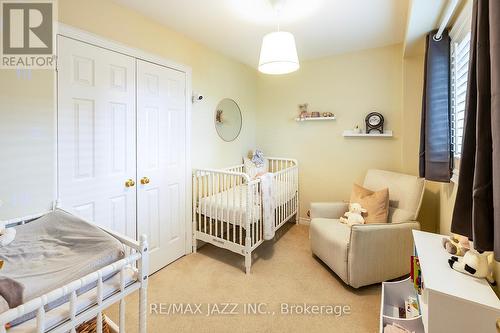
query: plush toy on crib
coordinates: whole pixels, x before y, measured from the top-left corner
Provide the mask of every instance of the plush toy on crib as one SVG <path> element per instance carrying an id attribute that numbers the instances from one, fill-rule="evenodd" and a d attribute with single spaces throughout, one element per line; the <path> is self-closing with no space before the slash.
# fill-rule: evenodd
<path id="1" fill-rule="evenodd" d="M 362 213 L 366 213 L 367 211 L 366 209 L 362 208 L 362 206 L 358 203 L 351 203 L 349 206 L 349 211 L 345 213 L 343 217 L 340 218 L 340 222 L 343 223 L 347 224 L 350 226 L 357 224 L 364 224 L 365 221 L 362 215 Z"/>
<path id="2" fill-rule="evenodd" d="M 442 240 L 442 244 L 445 249 L 446 249 L 448 253 L 459 256 L 464 256 L 467 251 L 469 251 L 470 247 L 469 241 L 467 237 L 458 235 L 451 235 L 453 236 L 443 238 Z"/>
<path id="3" fill-rule="evenodd" d="M 257 149 L 251 153 L 251 161 L 258 167 L 262 167 L 265 163 L 264 153 L 261 150 Z"/>
<path id="4" fill-rule="evenodd" d="M 452 256 L 448 261 L 451 268 L 465 274 L 478 278 L 486 278 L 492 285 L 496 285 L 495 281 L 493 277 L 493 260 L 488 260 L 490 255 L 492 255 L 492 252 L 480 252 L 476 250 L 471 246 L 471 249 L 465 253 L 463 257 Z"/>

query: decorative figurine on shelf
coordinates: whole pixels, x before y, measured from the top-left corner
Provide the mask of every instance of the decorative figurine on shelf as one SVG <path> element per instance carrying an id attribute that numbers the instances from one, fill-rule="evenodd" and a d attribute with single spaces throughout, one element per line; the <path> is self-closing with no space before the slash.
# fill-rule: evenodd
<path id="1" fill-rule="evenodd" d="M 320 116 L 320 112 L 314 111 L 311 113 L 311 117 L 314 118 L 319 118 Z"/>
<path id="2" fill-rule="evenodd" d="M 324 117 L 328 117 L 326 118 L 330 117 L 334 117 L 334 114 L 331 112 L 325 112 L 321 115 Z"/>
<path id="3" fill-rule="evenodd" d="M 383 115 L 377 112 L 372 112 L 367 115 L 365 119 L 366 129 L 366 133 L 368 134 L 373 130 L 379 131 L 380 135 L 384 133 L 383 126 L 384 128 L 384 119 Z"/>
<path id="4" fill-rule="evenodd" d="M 308 118 L 310 116 L 308 110 L 308 104 L 306 103 L 302 104 L 299 104 L 299 118 L 304 119 L 304 118 Z"/>
<path id="5" fill-rule="evenodd" d="M 361 133 L 361 129 L 357 124 L 353 129 L 353 133 L 355 134 L 359 134 Z"/>

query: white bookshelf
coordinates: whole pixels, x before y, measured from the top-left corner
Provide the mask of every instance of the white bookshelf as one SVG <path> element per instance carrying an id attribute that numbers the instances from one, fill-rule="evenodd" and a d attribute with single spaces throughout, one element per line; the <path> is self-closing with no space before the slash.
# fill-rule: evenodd
<path id="1" fill-rule="evenodd" d="M 472 332 L 497 333 L 496 322 L 500 317 L 500 301 L 492 288 L 485 279 L 477 279 L 449 268 L 448 260 L 451 256 L 442 246 L 443 235 L 414 230 L 413 235 L 415 246 L 415 253 L 419 259 L 424 287 L 421 295 L 418 295 L 420 310 L 420 316 L 412 319 L 399 319 L 394 316 L 396 309 L 390 308 L 400 306 L 412 291 L 408 289 L 409 280 L 383 283 L 380 325 L 380 331 L 383 332 L 384 325 L 391 322 L 397 323 L 411 331 L 428 333 L 453 332 Z"/>
<path id="2" fill-rule="evenodd" d="M 346 130 L 342 133 L 344 137 L 393 137 L 393 131 L 391 130 L 384 130 L 384 133 L 380 133 L 376 132 L 367 133 L 363 132 L 359 133 L 352 130 Z"/>
<path id="3" fill-rule="evenodd" d="M 442 246 L 443 235 L 413 230 L 416 253 L 418 256 L 422 272 L 424 287 L 422 294 L 419 298 L 421 304 L 423 322 L 426 332 L 442 332 L 446 331 L 465 332 L 496 332 L 496 322 L 500 317 L 500 301 L 490 284 L 484 279 L 478 279 L 451 269 L 447 261 L 451 256 Z"/>

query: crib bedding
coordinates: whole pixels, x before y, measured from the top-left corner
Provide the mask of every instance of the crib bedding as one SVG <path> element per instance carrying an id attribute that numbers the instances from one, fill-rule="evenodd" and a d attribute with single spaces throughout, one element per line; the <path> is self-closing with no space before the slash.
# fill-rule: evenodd
<path id="1" fill-rule="evenodd" d="M 0 258 L 4 261 L 4 265 L 0 272 L 0 283 L 13 283 L 19 286 L 14 292 L 22 294 L 13 295 L 23 303 L 35 298 L 108 265 L 124 257 L 124 247 L 119 241 L 99 228 L 61 210 L 56 210 L 29 223 L 15 227 L 17 232 L 15 240 L 7 246 L 0 248 Z M 0 294 L 11 309 L 19 304 L 12 303 L 13 296 L 11 290 L 11 294 Z M 63 300 L 58 300 L 47 306 L 50 308 L 59 305 Z M 92 288 L 92 286 L 87 286 L 79 290 L 80 294 Z M 20 322 L 29 319 L 32 315 L 21 318 Z M 0 293 L 4 289 L 0 287 Z"/>
<path id="2" fill-rule="evenodd" d="M 240 221 L 244 222 L 246 219 L 246 204 L 247 200 L 246 195 L 247 185 L 240 185 L 231 189 L 206 197 L 200 199 L 197 209 L 197 213 L 200 213 L 205 216 L 233 224 L 238 225 Z M 296 193 L 295 189 L 282 181 L 276 180 L 274 182 L 273 196 L 276 205 L 280 206 L 292 199 Z M 253 201 L 254 205 L 253 210 L 253 223 L 256 223 L 261 217 L 261 206 L 260 208 L 258 193 L 256 193 Z M 215 211 L 218 215 L 216 216 Z"/>
<path id="3" fill-rule="evenodd" d="M 199 205 L 197 209 L 197 213 L 200 213 L 208 218 L 213 218 L 222 221 L 237 225 L 246 221 L 246 208 L 245 210 L 247 200 L 246 195 L 247 185 L 240 185 L 229 190 L 217 193 L 217 194 L 205 197 L 199 200 Z M 254 199 L 253 216 L 253 223 L 257 222 L 260 218 L 260 206 L 258 203 L 258 198 L 257 195 Z"/>

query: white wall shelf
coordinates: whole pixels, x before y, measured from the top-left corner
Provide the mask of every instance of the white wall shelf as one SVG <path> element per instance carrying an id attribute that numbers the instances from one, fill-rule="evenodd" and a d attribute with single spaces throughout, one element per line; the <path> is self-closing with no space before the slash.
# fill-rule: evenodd
<path id="1" fill-rule="evenodd" d="M 298 122 L 311 121 L 331 121 L 336 120 L 336 117 L 334 116 L 330 117 L 318 117 L 300 118 L 296 118 L 294 119 Z"/>
<path id="2" fill-rule="evenodd" d="M 385 130 L 383 134 L 376 132 L 372 132 L 368 134 L 364 132 L 358 133 L 357 133 L 352 130 L 346 130 L 343 132 L 343 136 L 346 137 L 393 137 L 393 131 L 391 130 Z"/>

